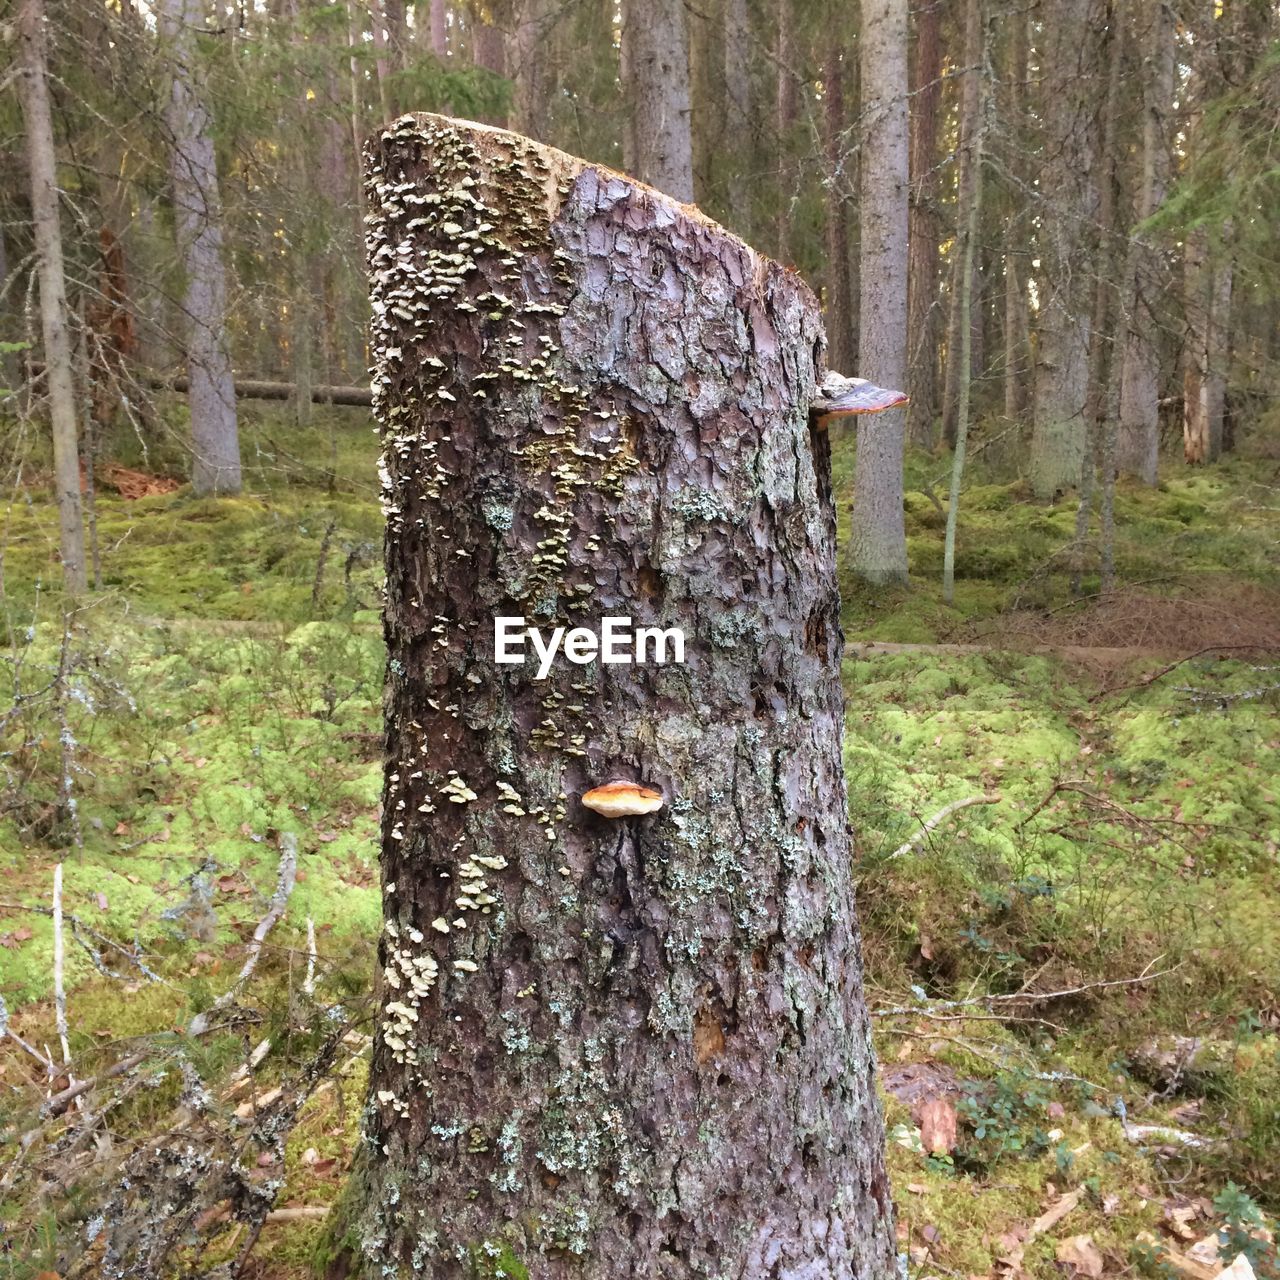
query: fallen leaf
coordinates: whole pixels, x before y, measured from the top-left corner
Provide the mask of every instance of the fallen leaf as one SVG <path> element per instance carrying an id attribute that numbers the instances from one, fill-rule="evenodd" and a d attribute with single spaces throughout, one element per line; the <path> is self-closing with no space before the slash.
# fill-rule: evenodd
<path id="1" fill-rule="evenodd" d="M 1090 1235 L 1084 1234 L 1071 1237 L 1058 1242 L 1055 1253 L 1057 1260 L 1070 1266 L 1074 1274 L 1090 1277 L 1102 1277 L 1104 1269 L 1104 1259 L 1093 1243 Z"/>
<path id="2" fill-rule="evenodd" d="M 32 938 L 33 932 L 29 926 L 22 926 L 12 932 L 12 937 L 15 942 L 24 942 Z"/>
<path id="3" fill-rule="evenodd" d="M 929 1224 L 920 1228 L 920 1236 L 930 1245 L 936 1244 L 941 1237 L 940 1229 L 935 1225 Z"/>
<path id="4" fill-rule="evenodd" d="M 957 1142 L 957 1116 L 954 1103 L 945 1096 L 934 1096 L 923 1099 L 913 1110 L 913 1118 L 920 1128 L 922 1145 L 927 1153 L 935 1155 L 948 1154 L 955 1149 Z"/>
<path id="5" fill-rule="evenodd" d="M 1219 1272 L 1215 1280 L 1255 1280 L 1255 1272 L 1246 1254 L 1240 1253 L 1234 1260 L 1230 1266 Z"/>
<path id="6" fill-rule="evenodd" d="M 1164 1209 L 1164 1217 L 1173 1234 L 1184 1240 L 1195 1240 L 1196 1233 L 1188 1224 L 1197 1217 L 1197 1210 L 1195 1206 L 1180 1206 L 1166 1205 Z"/>
<path id="7" fill-rule="evenodd" d="M 1102 1198 L 1101 1207 L 1105 1216 L 1113 1216 L 1118 1210 L 1120 1205 L 1120 1197 L 1115 1194 L 1108 1194 Z"/>
<path id="8" fill-rule="evenodd" d="M 104 912 L 108 910 L 108 899 L 104 892 L 98 891 L 95 896 L 96 902 L 99 909 Z"/>
<path id="9" fill-rule="evenodd" d="M 1059 1102 L 1053 1101 L 1048 1104 L 1047 1111 L 1048 1117 L 1056 1119 L 1065 1117 L 1066 1112 L 1065 1107 Z"/>
<path id="10" fill-rule="evenodd" d="M 1033 1222 L 1025 1238 L 1028 1242 L 1052 1228 L 1078 1205 L 1083 1193 L 1080 1188 L 1061 1197 Z"/>
<path id="11" fill-rule="evenodd" d="M 907 1183 L 906 1190 L 911 1193 L 919 1195 L 926 1194 L 928 1190 L 927 1185 L 916 1183 Z"/>
<path id="12" fill-rule="evenodd" d="M 268 1167 L 276 1163 L 276 1158 L 274 1154 L 270 1152 L 263 1152 L 258 1155 L 256 1163 L 260 1167 Z"/>
<path id="13" fill-rule="evenodd" d="M 128 834 L 130 829 L 127 823 L 123 821 L 119 821 L 114 829 L 114 834 L 120 836 Z"/>

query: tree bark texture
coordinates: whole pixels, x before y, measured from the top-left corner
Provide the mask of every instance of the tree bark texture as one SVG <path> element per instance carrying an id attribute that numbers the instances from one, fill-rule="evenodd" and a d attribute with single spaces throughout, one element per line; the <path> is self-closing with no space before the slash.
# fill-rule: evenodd
<path id="1" fill-rule="evenodd" d="M 22 0 L 17 13 L 16 31 L 20 63 L 17 81 L 26 140 L 44 353 L 54 454 L 54 476 L 60 527 L 60 551 L 65 587 L 72 596 L 85 590 L 87 582 L 81 497 L 76 403 L 61 234 L 52 119 L 46 78 L 47 64 L 46 18 L 43 0 Z"/>
<path id="2" fill-rule="evenodd" d="M 841 740 L 840 639 L 828 453 L 806 417 L 824 351 L 818 304 L 798 277 L 654 190 L 513 135 L 430 115 L 401 118 L 367 148 L 376 412 L 384 432 L 388 760 L 384 798 L 384 1003 L 371 1071 L 363 1248 L 378 1274 L 445 1278 L 527 1273 L 542 1280 L 689 1277 L 890 1277 L 895 1250 L 853 910 Z M 686 631 L 685 665 L 552 666 L 549 676 L 493 662 L 494 615 L 594 628 L 610 614 Z M 606 821 L 579 804 L 584 789 L 618 776 L 662 789 L 666 805 L 648 818 Z"/>
<path id="3" fill-rule="evenodd" d="M 159 26 L 173 65 L 170 95 L 165 105 L 178 250 L 185 276 L 183 304 L 190 386 L 189 399 L 193 451 L 192 482 L 196 494 L 238 493 L 241 483 L 237 412 L 226 333 L 227 307 L 221 212 L 210 115 L 202 97 L 197 77 L 195 35 L 204 18 L 198 0 L 162 0 L 158 8 Z"/>
<path id="4" fill-rule="evenodd" d="M 915 13 L 916 30 L 910 122 L 910 160 L 911 176 L 909 230 L 908 298 L 908 381 L 911 397 L 907 410 L 909 436 L 914 444 L 931 449 L 936 441 L 938 353 L 942 328 L 938 292 L 940 221 L 938 206 L 938 136 L 942 83 L 942 15 L 946 0 L 927 0 Z"/>
<path id="5" fill-rule="evenodd" d="M 1054 6 L 1054 21 L 1045 24 L 1045 48 L 1042 61 L 1043 127 L 1042 209 L 1040 243 L 1041 273 L 1031 466 L 1032 487 L 1038 497 L 1048 499 L 1079 484 L 1086 455 L 1085 419 L 1090 311 L 1094 292 L 1087 259 L 1093 240 L 1091 229 L 1097 203 L 1096 173 L 1098 157 L 1095 90 L 1098 56 L 1093 0 L 1061 0 Z"/>
<path id="6" fill-rule="evenodd" d="M 1126 273 L 1127 299 L 1127 326 L 1124 338 L 1117 462 L 1120 469 L 1153 486 L 1157 481 L 1159 446 L 1160 353 L 1157 339 L 1161 328 L 1156 304 L 1166 288 L 1162 255 L 1143 235 L 1132 236 Z M 1174 16 L 1167 0 L 1144 0 L 1138 45 L 1142 52 L 1143 131 L 1143 165 L 1135 217 L 1140 223 L 1151 217 L 1163 201 L 1168 183 L 1172 153 L 1171 121 L 1173 108 L 1175 35 Z"/>
<path id="7" fill-rule="evenodd" d="M 863 0 L 860 73 L 865 127 L 860 165 L 861 201 L 859 340 L 859 374 L 888 387 L 904 387 L 907 370 L 907 291 L 909 163 L 908 129 L 907 0 Z M 859 420 L 852 519 L 852 560 L 855 573 L 872 584 L 906 581 L 907 567 L 903 497 L 904 410 L 897 409 Z"/>
<path id="8" fill-rule="evenodd" d="M 622 25 L 621 30 L 623 87 L 628 107 L 631 154 L 626 161 L 638 178 L 679 201 L 690 202 L 694 199 L 687 25 L 683 0 L 621 0 Z"/>

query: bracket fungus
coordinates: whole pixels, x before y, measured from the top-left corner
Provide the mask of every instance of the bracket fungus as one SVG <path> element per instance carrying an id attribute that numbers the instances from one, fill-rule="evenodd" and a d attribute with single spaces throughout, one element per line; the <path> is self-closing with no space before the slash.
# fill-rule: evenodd
<path id="1" fill-rule="evenodd" d="M 905 393 L 880 387 L 865 379 L 849 377 L 828 370 L 809 405 L 810 414 L 818 419 L 820 424 L 828 417 L 878 413 L 907 404 L 909 398 Z"/>
<path id="2" fill-rule="evenodd" d="M 643 815 L 655 812 L 663 806 L 663 796 L 661 792 L 629 781 L 617 780 L 594 787 L 583 794 L 581 801 L 584 806 L 607 818 L 617 818 Z"/>

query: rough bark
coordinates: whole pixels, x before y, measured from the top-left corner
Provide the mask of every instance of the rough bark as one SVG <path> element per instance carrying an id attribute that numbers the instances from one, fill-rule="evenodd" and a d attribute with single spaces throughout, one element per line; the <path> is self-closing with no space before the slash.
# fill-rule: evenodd
<path id="1" fill-rule="evenodd" d="M 911 169 L 908 282 L 908 325 L 909 347 L 908 378 L 911 400 L 907 410 L 908 432 L 913 443 L 931 449 L 936 442 L 938 351 L 941 333 L 938 287 L 941 223 L 938 210 L 938 130 L 942 83 L 942 18 L 946 0 L 928 0 L 915 13 L 916 30 L 910 122 L 910 165 Z"/>
<path id="2" fill-rule="evenodd" d="M 1092 277 L 1086 259 L 1093 239 L 1089 233 L 1096 209 L 1097 136 L 1094 79 L 1098 64 L 1094 0 L 1059 0 L 1054 9 L 1054 22 L 1046 23 L 1042 78 L 1044 164 L 1041 171 L 1042 208 L 1040 238 L 1041 280 L 1031 465 L 1032 488 L 1039 498 L 1050 499 L 1080 483 L 1086 452 L 1085 418 Z"/>
<path id="3" fill-rule="evenodd" d="M 860 66 L 864 124 L 860 191 L 861 242 L 859 326 L 859 373 L 886 387 L 903 387 L 907 370 L 907 277 L 909 160 L 908 133 L 907 0 L 863 0 Z M 854 572 L 873 584 L 907 580 L 902 471 L 906 413 L 898 408 L 860 421 L 857 439 L 851 549 Z"/>
<path id="4" fill-rule="evenodd" d="M 1161 330 L 1155 304 L 1165 289 L 1160 251 L 1141 233 L 1132 237 L 1126 273 L 1127 330 L 1124 336 L 1117 463 L 1122 472 L 1134 475 L 1151 486 L 1157 482 L 1159 446 L 1160 353 L 1156 338 Z M 1167 0 L 1144 0 L 1138 46 L 1142 51 L 1143 137 L 1142 175 L 1135 214 L 1140 223 L 1151 217 L 1163 202 L 1169 178 L 1172 150 L 1170 131 L 1174 88 L 1174 17 Z"/>
<path id="5" fill-rule="evenodd" d="M 169 141 L 175 224 L 179 255 L 185 275 L 183 300 L 193 454 L 192 481 L 195 492 L 202 495 L 239 492 L 241 484 L 237 413 L 226 333 L 227 307 L 221 212 L 210 116 L 202 96 L 196 64 L 196 32 L 202 21 L 198 0 L 162 0 L 158 7 L 159 28 L 170 58 L 172 78 L 164 113 Z"/>
<path id="6" fill-rule="evenodd" d="M 629 119 L 630 152 L 625 163 L 637 177 L 681 202 L 694 200 L 687 26 L 683 0 L 621 0 L 621 35 L 623 87 Z"/>
<path id="7" fill-rule="evenodd" d="M 851 157 L 845 146 L 846 117 L 844 88 L 845 58 L 840 46 L 834 43 L 828 53 L 824 73 L 824 127 L 827 170 L 825 236 L 826 261 L 824 265 L 826 314 L 830 364 L 838 371 L 853 371 L 857 360 L 855 306 L 850 269 L 849 194 L 852 184 Z"/>
<path id="8" fill-rule="evenodd" d="M 383 427 L 388 588 L 387 766 L 383 831 L 385 1003 L 371 1068 L 363 1248 L 374 1266 L 441 1280 L 521 1265 L 541 1280 L 714 1276 L 890 1277 L 895 1249 L 853 915 L 841 746 L 840 638 L 828 454 L 806 418 L 824 346 L 816 302 L 798 277 L 659 193 L 516 136 L 427 115 L 401 120 L 367 150 L 377 415 Z M 583 667 L 556 661 L 547 677 L 493 662 L 494 615 L 596 627 L 603 615 L 633 615 L 637 624 L 685 627 L 686 665 Z M 667 803 L 652 817 L 608 822 L 580 806 L 584 789 L 615 776 L 662 788 Z"/>
<path id="9" fill-rule="evenodd" d="M 43 0 L 22 0 L 17 13 L 16 32 L 19 57 L 17 83 L 25 132 L 40 301 L 41 326 L 54 455 L 54 479 L 60 523 L 60 550 L 65 588 L 73 596 L 87 588 L 78 449 L 76 400 L 61 235 L 53 131 L 47 83 L 47 35 Z"/>

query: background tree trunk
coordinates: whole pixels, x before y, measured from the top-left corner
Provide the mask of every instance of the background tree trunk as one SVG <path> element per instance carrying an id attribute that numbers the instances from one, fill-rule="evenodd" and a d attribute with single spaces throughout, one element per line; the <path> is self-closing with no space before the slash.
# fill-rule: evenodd
<path id="1" fill-rule="evenodd" d="M 197 0 L 161 0 L 158 10 L 160 33 L 172 62 L 172 80 L 164 114 L 169 136 L 175 222 L 179 254 L 185 274 L 183 302 L 190 387 L 189 398 L 193 451 L 192 484 L 198 495 L 234 493 L 242 488 L 237 413 L 226 331 L 226 282 L 222 251 L 222 231 L 215 156 L 209 114 L 198 85 L 195 60 L 195 33 L 202 20 Z"/>
<path id="2" fill-rule="evenodd" d="M 364 1244 L 368 1261 L 462 1279 L 484 1260 L 519 1262 L 541 1280 L 705 1274 L 891 1277 L 895 1248 L 853 914 L 841 740 L 840 637 L 828 452 L 806 417 L 823 345 L 817 302 L 798 278 L 700 217 L 617 176 L 514 136 L 421 115 L 376 139 L 367 152 L 377 411 L 384 433 L 389 670 L 383 840 L 385 1007 L 372 1062 Z M 596 627 L 604 614 L 687 631 L 685 666 L 552 666 L 549 677 L 492 662 L 495 614 Z M 610 822 L 583 810 L 582 791 L 615 776 L 662 788 L 666 806 L 650 818 Z M 442 309 L 426 291 L 447 290 L 455 305 Z M 407 226 L 432 201 L 428 228 Z"/>
<path id="3" fill-rule="evenodd" d="M 907 370 L 907 279 L 909 159 L 908 135 L 907 0 L 863 0 L 860 70 L 864 127 L 860 174 L 861 253 L 859 323 L 859 374 L 889 387 L 903 387 Z M 904 410 L 896 409 L 860 421 L 857 440 L 851 550 L 854 572 L 873 584 L 906 581 L 907 567 L 903 497 Z"/>
<path id="4" fill-rule="evenodd" d="M 680 201 L 694 201 L 687 27 L 683 0 L 622 0 L 622 61 L 623 87 L 628 103 L 631 153 L 626 157 L 625 164 L 635 176 Z"/>
<path id="5" fill-rule="evenodd" d="M 549 85 L 551 79 L 546 44 L 549 25 L 552 19 L 549 0 L 515 0 L 516 12 L 507 61 L 512 71 L 514 84 L 511 115 L 512 127 L 536 139 L 545 139 L 547 110 L 550 98 Z"/>
<path id="6" fill-rule="evenodd" d="M 19 59 L 18 89 L 25 130 L 40 298 L 41 326 L 54 454 L 54 475 L 60 526 L 59 546 L 66 590 L 74 596 L 87 588 L 76 404 L 61 235 L 53 130 L 47 83 L 47 43 L 43 0 L 23 0 L 18 8 L 16 30 Z"/>
<path id="7" fill-rule="evenodd" d="M 976 197 L 976 178 L 971 158 L 976 154 L 971 141 L 977 128 L 981 97 L 981 71 L 973 60 L 974 51 L 981 48 L 981 20 L 977 0 L 965 0 L 964 77 L 962 84 L 960 120 L 960 153 L 954 244 L 950 265 L 951 285 L 948 310 L 942 428 L 948 445 L 955 445 L 958 409 L 962 376 L 972 381 L 972 366 L 962 374 L 960 353 L 964 349 L 972 365 L 975 315 L 973 305 L 974 281 L 970 279 L 968 301 L 963 298 L 962 278 L 964 267 L 960 250 L 969 221 L 969 210 Z M 961 333 L 965 322 L 971 327 L 968 335 Z"/>
<path id="8" fill-rule="evenodd" d="M 913 443 L 931 449 L 936 442 L 938 353 L 941 337 L 938 292 L 941 221 L 938 214 L 938 124 L 942 85 L 942 16 L 946 0 L 928 0 L 915 12 L 916 32 L 910 134 L 911 199 L 909 222 L 908 319 L 909 356 L 907 385 L 912 399 L 907 409 L 908 433 Z"/>
<path id="9" fill-rule="evenodd" d="M 1094 239 L 1090 233 L 1096 206 L 1097 125 L 1094 81 L 1099 65 L 1093 0 L 1057 0 L 1052 22 L 1046 23 L 1041 89 L 1043 97 L 1042 219 L 1040 237 L 1041 281 L 1031 466 L 1032 487 L 1039 498 L 1049 499 L 1080 482 L 1086 454 L 1085 420 L 1092 276 L 1086 258 Z"/>
<path id="10" fill-rule="evenodd" d="M 775 122 L 779 193 L 776 221 L 776 254 L 779 261 L 790 266 L 792 259 L 792 210 L 796 195 L 796 168 L 792 151 L 792 138 L 799 112 L 799 94 L 795 64 L 796 54 L 794 0 L 777 0 L 777 19 L 776 70 L 777 76 Z"/>
<path id="11" fill-rule="evenodd" d="M 1011 421 L 1021 421 L 1027 406 L 1027 379 L 1030 362 L 1029 316 L 1025 265 L 1031 256 L 1027 251 L 1027 201 L 1024 187 L 1025 159 L 1026 87 L 1029 59 L 1029 27 L 1031 6 L 1016 9 L 1004 20 L 1008 33 L 1007 119 L 1004 126 L 1008 142 L 1003 160 L 1008 206 L 1004 251 L 1005 294 L 1004 309 L 1004 414 Z"/>
<path id="12" fill-rule="evenodd" d="M 1131 239 L 1126 273 L 1127 319 L 1124 343 L 1117 449 L 1119 469 L 1153 485 L 1157 480 L 1160 437 L 1159 414 L 1160 385 L 1159 318 L 1156 304 L 1164 289 L 1162 256 L 1157 248 L 1136 235 Z M 1172 152 L 1170 132 L 1174 86 L 1174 18 L 1167 0 L 1145 0 L 1137 45 L 1142 52 L 1143 130 L 1143 166 L 1135 214 L 1140 223 L 1151 217 L 1163 201 L 1168 182 Z"/>
<path id="13" fill-rule="evenodd" d="M 824 121 L 826 156 L 828 174 L 825 227 L 826 260 L 824 270 L 826 285 L 826 325 L 829 347 L 828 356 L 831 366 L 838 371 L 852 371 L 857 363 L 856 324 L 850 267 L 849 216 L 849 191 L 853 176 L 850 171 L 852 156 L 845 146 L 844 137 L 846 124 L 844 90 L 845 60 L 841 47 L 834 43 L 828 53 L 824 74 Z"/>

